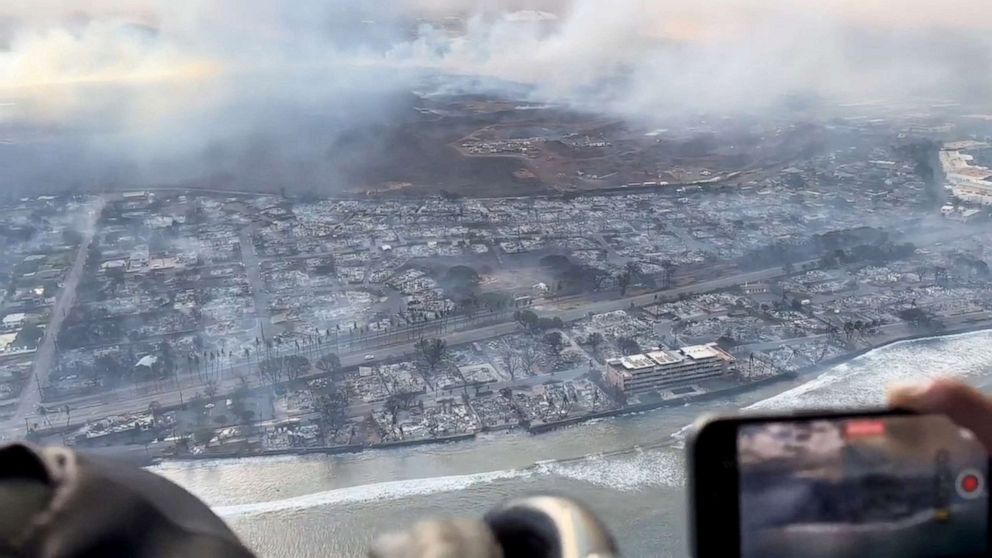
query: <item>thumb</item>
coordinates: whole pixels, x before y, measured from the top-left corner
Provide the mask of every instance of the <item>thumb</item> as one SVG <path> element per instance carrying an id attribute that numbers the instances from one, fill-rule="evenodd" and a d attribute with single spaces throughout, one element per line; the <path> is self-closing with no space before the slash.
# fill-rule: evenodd
<path id="1" fill-rule="evenodd" d="M 889 391 L 888 398 L 890 407 L 924 413 L 942 414 L 947 416 L 958 425 L 972 431 L 989 452 L 992 453 L 992 400 L 974 388 L 960 381 L 944 378 L 913 385 L 893 386 Z"/>

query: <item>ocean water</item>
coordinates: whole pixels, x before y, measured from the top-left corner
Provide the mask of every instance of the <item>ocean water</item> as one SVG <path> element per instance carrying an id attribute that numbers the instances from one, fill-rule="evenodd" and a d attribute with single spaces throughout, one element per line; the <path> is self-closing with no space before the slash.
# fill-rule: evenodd
<path id="1" fill-rule="evenodd" d="M 961 376 L 983 388 L 992 387 L 992 332 L 987 331 L 893 344 L 820 373 L 732 398 L 592 422 L 537 436 L 520 433 L 488 434 L 469 442 L 391 450 L 370 451 L 354 455 L 258 458 L 166 463 L 151 469 L 183 485 L 209 503 L 261 557 L 332 557 L 364 556 L 369 541 L 377 533 L 436 516 L 478 516 L 504 499 L 537 493 L 564 493 L 589 503 L 616 535 L 626 556 L 687 556 L 683 448 L 687 425 L 701 413 L 740 409 L 769 410 L 831 406 L 874 406 L 884 404 L 885 385 L 936 376 Z"/>

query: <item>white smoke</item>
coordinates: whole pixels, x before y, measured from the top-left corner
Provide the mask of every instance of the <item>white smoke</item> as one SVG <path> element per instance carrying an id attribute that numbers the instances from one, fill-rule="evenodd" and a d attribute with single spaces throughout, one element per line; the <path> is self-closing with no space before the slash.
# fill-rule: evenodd
<path id="1" fill-rule="evenodd" d="M 374 127 L 404 117 L 396 96 L 412 89 L 423 71 L 493 78 L 527 86 L 535 98 L 643 120 L 688 111 L 727 113 L 777 109 L 786 98 L 817 98 L 826 102 L 895 101 L 947 98 L 985 101 L 992 90 L 992 5 L 985 0 L 946 0 L 938 4 L 922 0 L 527 0 L 408 0 L 381 2 L 294 0 L 39 0 L 0 5 L 0 163 L 8 170 L 0 185 L 10 188 L 26 183 L 80 187 L 127 182 L 161 182 L 235 176 L 265 188 L 338 176 L 340 139 L 375 142 Z"/>
<path id="2" fill-rule="evenodd" d="M 513 17 L 514 13 L 476 15 L 468 20 L 465 33 L 454 38 L 434 27 L 423 30 L 414 42 L 398 46 L 395 56 L 453 73 L 482 74 L 535 85 L 541 94 L 559 100 L 570 100 L 633 115 L 690 110 L 725 112 L 771 108 L 789 96 L 804 95 L 840 102 L 858 102 L 870 99 L 901 100 L 929 97 L 977 97 L 992 89 L 989 60 L 992 44 L 986 37 L 992 20 L 992 3 L 960 0 L 940 4 L 873 0 L 865 2 L 764 0 L 653 2 L 649 0 L 621 0 L 605 3 L 594 0 L 574 0 L 563 10 L 555 25 Z"/>

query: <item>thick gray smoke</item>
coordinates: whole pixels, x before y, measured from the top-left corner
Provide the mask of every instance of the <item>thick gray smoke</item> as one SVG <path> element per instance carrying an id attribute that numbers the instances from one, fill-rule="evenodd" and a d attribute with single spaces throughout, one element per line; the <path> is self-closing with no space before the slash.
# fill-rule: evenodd
<path id="1" fill-rule="evenodd" d="M 379 70 L 373 63 L 403 36 L 405 22 L 395 15 L 365 13 L 344 3 L 288 2 L 283 6 L 268 2 L 214 1 L 131 4 L 108 2 L 74 13 L 28 14 L 21 19 L 8 17 L 9 50 L 0 53 L 2 132 L 7 144 L 0 148 L 0 164 L 10 170 L 2 180 L 7 189 L 95 189 L 153 185 L 190 184 L 207 187 L 277 190 L 305 185 L 329 187 L 341 176 L 339 153 L 360 150 L 364 131 L 398 118 L 407 104 L 397 101 L 412 83 L 407 69 Z"/>
<path id="2" fill-rule="evenodd" d="M 39 0 L 0 7 L 0 168 L 0 188 L 6 191 L 116 188 L 176 184 L 252 189 L 331 189 L 355 178 L 354 161 L 379 147 L 382 130 L 413 117 L 410 93 L 426 74 L 481 76 L 524 85 L 532 97 L 643 120 L 691 110 L 720 113 L 775 110 L 787 99 L 799 97 L 838 102 L 944 99 L 985 100 L 992 89 L 992 5 L 985 0 L 947 0 L 938 4 L 922 0 L 635 0 L 403 1 L 379 2 L 292 0 L 101 0 L 70 2 Z"/>
<path id="3" fill-rule="evenodd" d="M 469 18 L 465 35 L 456 39 L 423 31 L 402 55 L 450 72 L 479 73 L 536 85 L 539 93 L 637 116 L 684 110 L 698 110 L 721 113 L 773 108 L 784 99 L 796 96 L 816 97 L 838 102 L 897 101 L 930 98 L 984 99 L 992 89 L 991 69 L 992 41 L 988 40 L 992 3 L 966 0 L 939 3 L 892 1 L 705 0 L 666 2 L 623 0 L 606 3 L 591 0 L 575 0 L 560 9 L 553 23 L 537 14 L 482 14 Z"/>

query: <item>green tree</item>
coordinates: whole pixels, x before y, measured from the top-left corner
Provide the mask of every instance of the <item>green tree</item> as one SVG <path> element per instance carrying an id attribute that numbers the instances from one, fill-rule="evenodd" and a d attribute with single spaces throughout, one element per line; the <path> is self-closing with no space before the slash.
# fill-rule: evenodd
<path id="1" fill-rule="evenodd" d="M 629 337 L 619 337 L 616 341 L 618 349 L 625 355 L 633 355 L 641 353 L 641 347 L 635 340 Z"/>
<path id="2" fill-rule="evenodd" d="M 592 332 L 587 338 L 587 342 L 590 346 L 594 354 L 598 354 L 599 348 L 604 341 L 604 338 L 601 333 L 597 332 Z"/>
<path id="3" fill-rule="evenodd" d="M 36 324 L 28 322 L 24 325 L 21 330 L 17 333 L 13 342 L 13 346 L 31 349 L 37 347 L 40 340 L 45 332 Z"/>
<path id="4" fill-rule="evenodd" d="M 318 369 L 332 372 L 341 368 L 341 361 L 337 354 L 333 353 L 328 353 L 319 359 L 316 365 Z"/>
<path id="5" fill-rule="evenodd" d="M 514 312 L 514 320 L 526 329 L 530 330 L 534 329 L 539 319 L 536 313 L 530 310 L 522 310 Z"/>
<path id="6" fill-rule="evenodd" d="M 544 343 L 548 345 L 554 355 L 559 355 L 564 345 L 564 340 L 562 334 L 557 331 L 553 331 L 546 334 L 543 338 Z"/>
<path id="7" fill-rule="evenodd" d="M 298 355 L 293 355 L 285 357 L 285 369 L 287 380 L 294 383 L 301 377 L 305 375 L 310 369 L 310 361 L 305 357 Z"/>
<path id="8" fill-rule="evenodd" d="M 195 430 L 193 434 L 194 441 L 199 445 L 207 445 L 213 439 L 214 435 L 214 429 L 207 427 L 202 427 Z"/>
<path id="9" fill-rule="evenodd" d="M 348 402 L 346 397 L 342 391 L 335 386 L 331 386 L 326 392 L 318 394 L 314 397 L 315 405 L 315 409 L 319 412 L 326 423 L 332 427 L 339 427 L 343 422 L 347 415 Z"/>
<path id="10" fill-rule="evenodd" d="M 446 343 L 443 339 L 435 338 L 422 338 L 414 345 L 417 352 L 427 365 L 432 372 L 442 361 L 446 353 L 447 347 Z"/>

